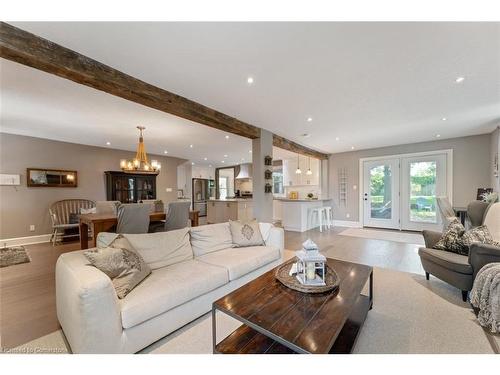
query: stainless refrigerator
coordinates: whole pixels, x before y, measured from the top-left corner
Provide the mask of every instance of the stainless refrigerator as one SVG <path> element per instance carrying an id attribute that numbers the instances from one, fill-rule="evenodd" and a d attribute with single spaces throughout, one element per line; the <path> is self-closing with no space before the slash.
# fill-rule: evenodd
<path id="1" fill-rule="evenodd" d="M 211 196 L 211 195 L 215 196 L 214 185 L 214 180 L 205 179 L 197 178 L 192 178 L 192 194 L 193 210 L 199 211 L 199 216 L 204 218 L 207 214 L 207 202 Z"/>

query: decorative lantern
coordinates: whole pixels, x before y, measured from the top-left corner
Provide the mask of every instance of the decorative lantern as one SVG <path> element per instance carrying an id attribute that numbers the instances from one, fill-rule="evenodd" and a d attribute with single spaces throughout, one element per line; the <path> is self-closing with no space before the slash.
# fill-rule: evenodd
<path id="1" fill-rule="evenodd" d="M 296 277 L 302 285 L 321 286 L 326 285 L 325 281 L 326 271 L 326 258 L 324 255 L 320 254 L 317 245 L 309 239 L 303 243 L 303 249 L 296 252 L 296 257 L 298 258 L 297 267 L 297 272 Z"/>

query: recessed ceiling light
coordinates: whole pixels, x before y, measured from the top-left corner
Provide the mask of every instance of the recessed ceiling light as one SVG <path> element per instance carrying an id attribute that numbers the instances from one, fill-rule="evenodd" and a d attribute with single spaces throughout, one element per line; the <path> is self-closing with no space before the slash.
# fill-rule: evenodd
<path id="1" fill-rule="evenodd" d="M 436 134 L 436 138 L 440 138 L 442 136 L 440 134 Z"/>
<path id="2" fill-rule="evenodd" d="M 245 161 L 245 158 L 241 158 L 241 161 Z"/>
<path id="3" fill-rule="evenodd" d="M 227 135 L 226 134 L 225 139 L 229 139 L 229 135 Z"/>
<path id="4" fill-rule="evenodd" d="M 168 151 L 166 150 L 165 149 L 164 154 L 168 154 Z"/>
<path id="5" fill-rule="evenodd" d="M 229 156 L 226 154 L 224 154 L 224 157 L 227 158 Z"/>
<path id="6" fill-rule="evenodd" d="M 248 85 L 249 84 L 253 84 L 254 82 L 254 81 L 253 77 L 248 77 L 247 80 Z"/>
<path id="7" fill-rule="evenodd" d="M 312 117 L 308 117 L 307 120 L 307 122 L 312 122 L 313 118 L 312 120 Z"/>
<path id="8" fill-rule="evenodd" d="M 455 81 L 457 83 L 462 83 L 465 79 L 464 77 L 460 76 L 461 77 L 457 77 Z"/>
<path id="9" fill-rule="evenodd" d="M 301 134 L 301 136 L 306 138 L 310 137 L 310 134 L 306 133 L 302 133 L 304 134 Z"/>
<path id="10" fill-rule="evenodd" d="M 252 153 L 252 150 L 249 150 L 249 153 Z"/>
<path id="11" fill-rule="evenodd" d="M 448 118 L 444 117 L 443 116 L 442 121 L 447 121 L 447 119 Z"/>
<path id="12" fill-rule="evenodd" d="M 206 161 L 209 159 L 206 157 L 203 159 Z"/>
<path id="13" fill-rule="evenodd" d="M 213 165 L 209 164 L 209 168 L 212 168 L 212 166 Z"/>
<path id="14" fill-rule="evenodd" d="M 351 150 L 354 150 L 356 148 L 353 146 L 351 146 Z"/>
<path id="15" fill-rule="evenodd" d="M 225 163 L 224 159 L 223 161 L 222 159 L 221 163 Z"/>
<path id="16" fill-rule="evenodd" d="M 338 141 L 341 139 L 338 137 L 336 137 L 335 140 Z"/>
<path id="17" fill-rule="evenodd" d="M 190 144 L 189 147 L 192 148 L 193 148 L 193 144 Z"/>
<path id="18" fill-rule="evenodd" d="M 107 141 L 106 144 L 107 145 L 111 145 L 111 142 Z"/>
<path id="19" fill-rule="evenodd" d="M 190 164 L 195 165 L 195 163 L 193 162 Z"/>

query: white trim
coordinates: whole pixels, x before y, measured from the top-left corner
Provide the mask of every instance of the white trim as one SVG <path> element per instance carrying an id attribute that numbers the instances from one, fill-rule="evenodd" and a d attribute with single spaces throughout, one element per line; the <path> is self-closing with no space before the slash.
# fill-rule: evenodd
<path id="1" fill-rule="evenodd" d="M 333 223 L 335 227 L 337 226 L 353 228 L 362 228 L 362 223 L 359 221 L 348 221 L 338 220 L 334 220 Z"/>
<path id="2" fill-rule="evenodd" d="M 358 173 L 359 180 L 358 191 L 359 196 L 358 199 L 358 217 L 362 227 L 364 215 L 363 209 L 364 205 L 363 203 L 364 175 L 364 169 L 363 162 L 368 161 L 395 158 L 400 158 L 424 156 L 439 154 L 446 154 L 447 156 L 446 176 L 447 184 L 447 195 L 450 202 L 453 206 L 453 149 L 442 149 L 444 150 L 427 151 L 412 153 L 389 155 L 384 155 L 372 157 L 359 158 Z M 402 177 L 400 172 L 400 184 Z"/>
<path id="3" fill-rule="evenodd" d="M 5 239 L 0 239 L 0 245 L 1 247 L 8 246 L 6 247 L 13 246 L 17 246 L 35 244 L 49 242 L 51 237 L 51 234 L 42 234 L 44 235 L 40 235 L 24 237 Z"/>

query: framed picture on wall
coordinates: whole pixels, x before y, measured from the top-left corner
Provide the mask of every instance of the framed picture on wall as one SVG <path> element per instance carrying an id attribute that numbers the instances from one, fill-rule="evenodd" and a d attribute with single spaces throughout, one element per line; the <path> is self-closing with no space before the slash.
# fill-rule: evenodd
<path id="1" fill-rule="evenodd" d="M 27 168 L 27 187 L 77 187 L 78 180 L 77 175 L 77 171 L 65 170 L 50 169 L 34 168 Z"/>
<path id="2" fill-rule="evenodd" d="M 183 190 L 184 189 L 178 189 L 177 192 L 177 198 L 183 198 L 184 195 Z"/>

